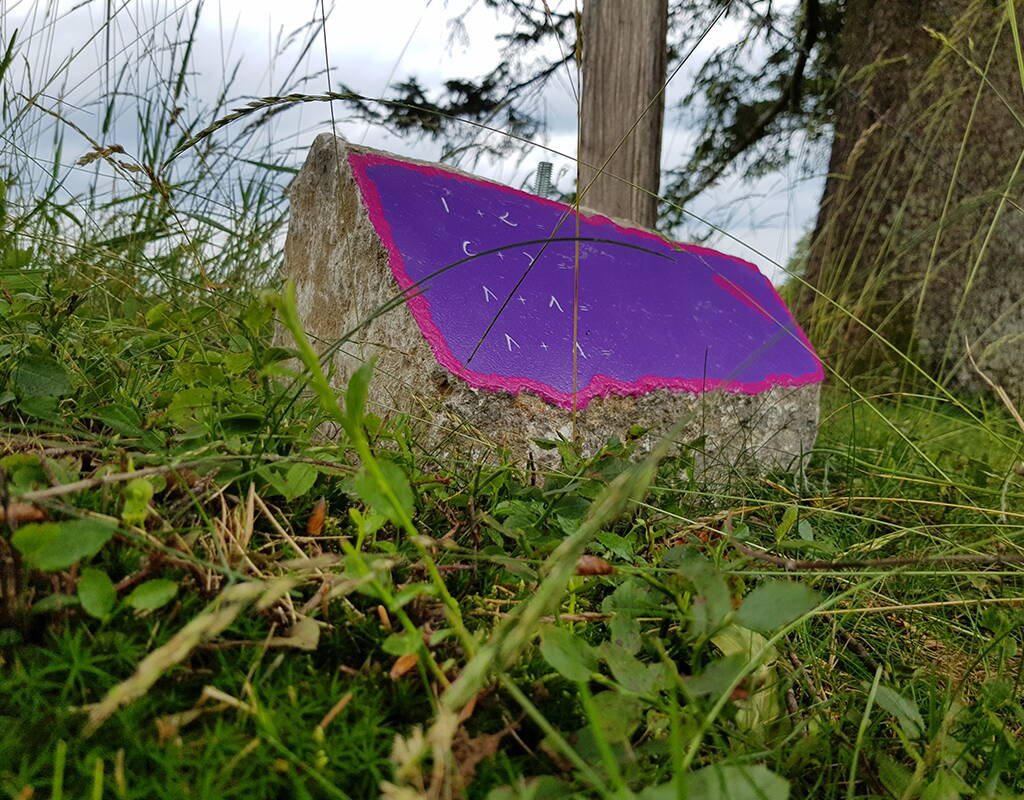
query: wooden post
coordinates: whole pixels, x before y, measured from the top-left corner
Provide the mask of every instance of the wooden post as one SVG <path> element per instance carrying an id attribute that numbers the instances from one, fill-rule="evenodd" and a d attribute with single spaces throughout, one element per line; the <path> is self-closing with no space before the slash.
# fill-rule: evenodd
<path id="1" fill-rule="evenodd" d="M 657 218 L 657 193 L 660 182 L 660 161 L 664 107 L 663 87 L 666 71 L 667 0 L 587 0 L 583 7 L 582 64 L 581 159 L 595 168 L 580 165 L 581 205 L 608 215 L 625 218 L 645 227 L 653 228 Z M 614 151 L 605 171 L 625 179 L 628 183 L 602 175 L 590 186 L 597 172 Z"/>

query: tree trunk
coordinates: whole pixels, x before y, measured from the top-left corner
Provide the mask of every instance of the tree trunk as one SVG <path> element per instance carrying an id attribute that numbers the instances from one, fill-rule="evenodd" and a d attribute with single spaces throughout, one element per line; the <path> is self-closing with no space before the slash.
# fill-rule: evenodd
<path id="1" fill-rule="evenodd" d="M 660 180 L 660 160 L 664 105 L 663 89 L 666 69 L 667 0 L 586 0 L 583 10 L 583 90 L 581 120 L 581 159 L 594 167 L 580 166 L 581 204 L 605 214 L 624 218 L 653 229 L 657 218 L 657 196 Z M 602 168 L 626 182 L 597 172 Z"/>
<path id="2" fill-rule="evenodd" d="M 1019 168 L 1024 132 L 1013 114 L 1022 109 L 1022 91 L 1005 4 L 991 0 L 848 0 L 840 54 L 846 73 L 837 98 L 834 146 L 805 278 L 823 295 L 802 294 L 800 305 L 811 336 L 830 363 L 852 371 L 894 363 L 909 367 L 890 345 L 909 355 L 934 378 L 967 388 L 981 388 L 984 383 L 970 363 L 969 352 L 987 374 L 1019 397 L 1024 391 L 1024 311 L 1024 278 Z M 853 321 L 830 301 L 862 320 Z M 928 32 L 926 26 L 944 35 L 944 41 Z"/>

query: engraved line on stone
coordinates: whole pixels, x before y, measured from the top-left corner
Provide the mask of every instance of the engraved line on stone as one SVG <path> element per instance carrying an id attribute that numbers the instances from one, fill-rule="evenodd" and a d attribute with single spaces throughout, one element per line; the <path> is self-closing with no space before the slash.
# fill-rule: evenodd
<path id="1" fill-rule="evenodd" d="M 485 301 L 489 303 L 492 296 L 496 300 L 497 296 L 484 284 L 482 287 L 484 291 Z"/>
<path id="2" fill-rule="evenodd" d="M 558 308 L 559 312 L 564 312 L 562 308 L 557 300 L 555 296 L 551 295 L 549 303 L 549 309 L 553 305 Z"/>
<path id="3" fill-rule="evenodd" d="M 448 205 L 444 197 L 441 197 L 441 202 L 443 205 L 446 212 L 450 214 L 450 210 Z"/>
<path id="4" fill-rule="evenodd" d="M 505 336 L 508 349 L 511 353 L 513 343 L 517 349 L 521 349 L 519 344 L 510 335 L 506 333 Z"/>
<path id="5" fill-rule="evenodd" d="M 467 256 L 477 255 L 469 251 L 468 245 L 471 244 L 470 240 L 465 240 L 462 244 L 462 249 Z"/>
<path id="6" fill-rule="evenodd" d="M 507 219 L 510 212 L 505 212 L 504 214 L 498 217 L 499 220 L 510 226 L 514 227 L 518 227 L 518 223 L 511 222 Z"/>

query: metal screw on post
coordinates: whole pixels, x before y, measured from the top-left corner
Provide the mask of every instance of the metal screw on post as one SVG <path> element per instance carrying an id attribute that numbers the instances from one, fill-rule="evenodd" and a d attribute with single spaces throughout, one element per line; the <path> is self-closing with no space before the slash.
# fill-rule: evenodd
<path id="1" fill-rule="evenodd" d="M 537 196 L 548 197 L 552 187 L 551 181 L 552 167 L 552 162 L 542 161 L 538 163 L 535 179 L 534 192 Z"/>

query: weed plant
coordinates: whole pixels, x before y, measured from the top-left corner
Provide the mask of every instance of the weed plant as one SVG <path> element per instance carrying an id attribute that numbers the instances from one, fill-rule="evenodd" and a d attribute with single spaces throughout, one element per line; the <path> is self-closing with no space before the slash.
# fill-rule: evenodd
<path id="1" fill-rule="evenodd" d="M 74 72 L 39 55 L 62 21 L 39 12 L 25 29 L 5 32 L 0 287 L 0 793 L 13 798 L 337 797 L 604 798 L 1010 798 L 1024 795 L 1021 740 L 1022 530 L 1021 421 L 999 400 L 954 396 L 934 387 L 880 396 L 836 373 L 826 388 L 819 443 L 803 470 L 747 480 L 713 495 L 684 480 L 700 442 L 638 458 L 627 436 L 586 459 L 562 441 L 560 470 L 530 474 L 505 463 L 436 462 L 418 446 L 414 425 L 364 405 L 372 363 L 337 390 L 302 330 L 289 291 L 278 284 L 287 154 L 253 144 L 280 104 L 269 100 L 208 136 L 191 135 L 231 111 L 231 71 L 215 108 L 193 108 L 187 90 L 201 5 L 185 11 L 159 6 L 122 55 L 114 12 L 96 26 L 107 67 L 94 113 L 102 122 L 82 161 L 68 167 L 67 132 L 85 135 L 66 101 Z M 131 146 L 113 147 L 114 122 L 131 109 Z M 303 53 L 320 31 L 313 25 L 290 40 Z M 273 345 L 275 324 L 291 333 L 293 348 Z"/>

